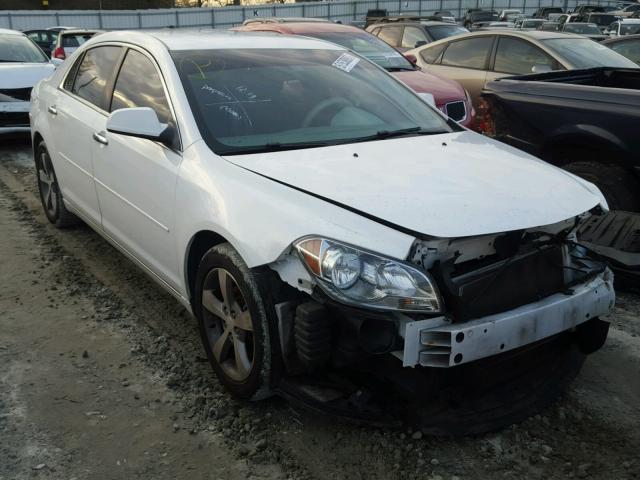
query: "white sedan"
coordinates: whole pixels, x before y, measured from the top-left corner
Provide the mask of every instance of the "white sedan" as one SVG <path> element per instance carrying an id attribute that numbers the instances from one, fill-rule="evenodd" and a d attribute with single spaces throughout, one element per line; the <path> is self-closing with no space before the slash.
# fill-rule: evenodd
<path id="1" fill-rule="evenodd" d="M 52 74 L 56 67 L 52 64 L 39 47 L 20 31 L 0 29 L 0 135 L 5 133 L 28 132 L 30 127 L 29 116 L 31 90 L 38 81 Z"/>
<path id="2" fill-rule="evenodd" d="M 208 358 L 222 383 L 236 396 L 255 399 L 267 396 L 287 380 L 323 378 L 315 393 L 354 365 L 377 376 L 390 375 L 377 364 L 381 358 L 400 371 L 452 369 L 561 337 L 590 351 L 600 346 L 607 334 L 598 317 L 609 312 L 614 300 L 610 271 L 577 243 L 576 230 L 585 217 L 607 211 L 602 195 L 592 184 L 507 146 L 464 129 L 440 113 L 376 65 L 339 46 L 310 38 L 230 32 L 174 32 L 113 32 L 91 39 L 35 90 L 32 110 L 34 150 L 43 207 L 50 222 L 61 228 L 83 220 L 135 262 L 197 317 Z"/>

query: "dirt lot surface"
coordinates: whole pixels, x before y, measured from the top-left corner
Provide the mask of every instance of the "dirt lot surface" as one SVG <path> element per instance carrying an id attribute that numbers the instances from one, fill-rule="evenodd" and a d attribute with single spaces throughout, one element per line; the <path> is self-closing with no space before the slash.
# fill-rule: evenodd
<path id="1" fill-rule="evenodd" d="M 640 475 L 640 296 L 620 294 L 607 345 L 589 358 L 581 374 L 565 396 L 551 408 L 521 424 L 488 435 L 458 439 L 433 438 L 408 430 L 384 430 L 345 424 L 295 408 L 278 398 L 251 405 L 236 402 L 222 391 L 204 358 L 195 323 L 182 307 L 86 226 L 60 232 L 47 223 L 41 212 L 29 147 L 27 142 L 0 140 L 0 480 L 29 479 L 363 479 L 468 479 L 573 478 L 632 479 Z"/>

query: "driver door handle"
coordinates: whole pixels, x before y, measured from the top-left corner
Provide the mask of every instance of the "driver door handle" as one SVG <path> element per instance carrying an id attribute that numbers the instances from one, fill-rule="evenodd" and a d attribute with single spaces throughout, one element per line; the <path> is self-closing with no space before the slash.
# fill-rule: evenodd
<path id="1" fill-rule="evenodd" d="M 103 145 L 108 145 L 108 140 L 105 135 L 104 131 L 100 132 L 94 132 L 93 135 L 93 139 L 97 142 Z"/>
<path id="2" fill-rule="evenodd" d="M 57 109 L 55 105 L 52 105 L 47 108 L 47 109 L 49 113 L 55 116 L 58 112 L 57 113 Z"/>

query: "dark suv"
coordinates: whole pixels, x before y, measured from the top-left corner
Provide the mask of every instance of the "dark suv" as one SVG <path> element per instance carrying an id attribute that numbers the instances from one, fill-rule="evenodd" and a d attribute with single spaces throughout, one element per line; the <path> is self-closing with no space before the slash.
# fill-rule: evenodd
<path id="1" fill-rule="evenodd" d="M 473 9 L 469 9 L 465 15 L 463 22 L 464 27 L 468 29 L 472 29 L 479 28 L 486 26 L 491 23 L 499 20 L 499 13 L 493 10 Z"/>
<path id="2" fill-rule="evenodd" d="M 451 36 L 465 33 L 469 33 L 467 29 L 456 24 L 447 22 L 428 20 L 424 17 L 387 17 L 367 27 L 366 30 L 400 51 L 405 51 L 411 49 Z"/>

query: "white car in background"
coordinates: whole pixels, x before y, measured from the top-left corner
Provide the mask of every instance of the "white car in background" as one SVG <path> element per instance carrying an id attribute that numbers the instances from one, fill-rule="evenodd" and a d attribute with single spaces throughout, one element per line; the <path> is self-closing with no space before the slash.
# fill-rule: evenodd
<path id="1" fill-rule="evenodd" d="M 171 30 L 155 32 L 109 32 L 87 42 L 34 91 L 32 136 L 42 204 L 49 221 L 61 228 L 82 219 L 130 258 L 196 316 L 208 359 L 223 385 L 238 398 L 259 399 L 275 392 L 332 403 L 356 393 L 351 382 L 334 381 L 355 370 L 392 382 L 408 376 L 423 384 L 425 371 L 481 367 L 484 358 L 499 356 L 503 373 L 521 364 L 507 359 L 535 350 L 535 357 L 515 379 L 543 366 L 543 378 L 554 392 L 562 384 L 555 374 L 576 371 L 566 363 L 566 355 L 597 349 L 607 336 L 598 317 L 609 312 L 614 302 L 611 272 L 577 243 L 576 228 L 591 214 L 606 211 L 606 203 L 596 186 L 512 148 L 462 128 L 379 67 L 341 46 L 306 37 L 232 32 L 193 33 Z M 526 399 L 535 398 L 544 390 L 527 382 Z M 554 346 L 550 369 L 539 348 Z M 522 409 L 506 397 L 501 412 Z"/>
<path id="2" fill-rule="evenodd" d="M 611 37 L 615 37 L 640 34 L 640 19 L 634 19 L 626 18 L 619 21 L 614 22 L 609 26 L 605 32 L 607 34 Z"/>
<path id="3" fill-rule="evenodd" d="M 30 127 L 29 116 L 31 90 L 37 82 L 53 73 L 56 67 L 52 64 L 39 47 L 32 42 L 27 36 L 20 32 L 11 30 L 0 29 L 0 133 L 28 132 Z"/>
<path id="4" fill-rule="evenodd" d="M 53 47 L 52 54 L 52 58 L 64 60 L 68 57 L 83 44 L 97 34 L 103 32 L 100 30 L 76 29 L 66 28 L 59 32 L 56 42 Z"/>

